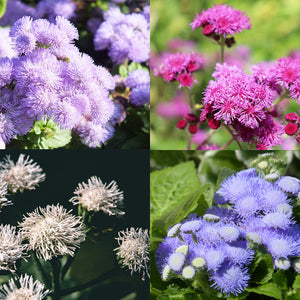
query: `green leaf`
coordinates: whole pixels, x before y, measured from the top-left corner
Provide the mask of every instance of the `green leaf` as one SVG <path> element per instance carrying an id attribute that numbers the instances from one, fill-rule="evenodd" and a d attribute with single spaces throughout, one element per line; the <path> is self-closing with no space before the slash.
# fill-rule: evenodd
<path id="1" fill-rule="evenodd" d="M 54 132 L 53 136 L 49 137 L 50 138 L 43 137 L 41 141 L 41 142 L 43 145 L 44 149 L 58 148 L 66 145 L 70 142 L 72 137 L 71 132 L 71 130 L 65 130 L 61 129 L 58 127 L 56 127 Z"/>
<path id="2" fill-rule="evenodd" d="M 6 9 L 6 5 L 7 1 L 5 0 L 0 0 L 0 19 L 4 14 Z"/>
<path id="3" fill-rule="evenodd" d="M 293 288 L 298 289 L 300 289 L 300 275 L 297 275 L 293 284 Z"/>
<path id="4" fill-rule="evenodd" d="M 285 272 L 283 270 L 279 270 L 279 271 L 273 273 L 272 277 L 273 281 L 277 287 L 278 288 L 282 290 L 286 290 L 288 288 L 287 285 L 287 278 Z"/>
<path id="5" fill-rule="evenodd" d="M 259 284 L 264 284 L 271 280 L 273 275 L 274 269 L 272 258 L 269 254 L 266 254 L 258 252 L 256 258 L 259 262 L 251 276 L 251 282 L 253 282 Z"/>
<path id="6" fill-rule="evenodd" d="M 197 175 L 195 166 L 193 162 L 190 161 L 185 163 L 180 164 L 174 167 L 167 168 L 163 170 L 159 171 L 152 172 L 150 179 L 150 204 L 151 218 L 152 220 L 157 219 L 167 213 L 189 196 L 199 192 L 200 187 L 200 183 Z"/>
<path id="7" fill-rule="evenodd" d="M 251 288 L 247 288 L 247 291 L 263 295 L 275 298 L 276 299 L 280 300 L 282 299 L 281 290 L 276 287 L 275 283 L 271 282 L 266 284 Z"/>
<path id="8" fill-rule="evenodd" d="M 196 192 L 189 196 L 184 199 L 182 199 L 178 202 L 170 202 L 174 205 L 169 206 L 168 210 L 159 216 L 154 219 L 152 223 L 151 230 L 152 236 L 159 237 L 164 237 L 166 234 L 169 227 L 175 224 L 180 222 L 196 207 L 198 203 L 202 199 L 203 187 Z"/>
<path id="9" fill-rule="evenodd" d="M 169 167 L 174 166 L 178 164 L 187 160 L 187 157 L 185 156 L 185 152 L 181 151 L 173 150 L 175 151 L 154 150 L 156 151 L 150 151 L 150 157 L 152 166 L 153 165 L 155 165 L 161 168 L 164 167 Z"/>

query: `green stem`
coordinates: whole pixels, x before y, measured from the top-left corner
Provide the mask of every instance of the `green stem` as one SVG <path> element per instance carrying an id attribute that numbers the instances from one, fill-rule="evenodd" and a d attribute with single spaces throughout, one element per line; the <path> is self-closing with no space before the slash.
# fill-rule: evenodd
<path id="1" fill-rule="evenodd" d="M 191 134 L 188 138 L 188 140 L 186 150 L 191 150 L 191 147 L 192 137 Z"/>
<path id="2" fill-rule="evenodd" d="M 80 291 L 98 284 L 102 282 L 101 281 L 109 279 L 109 277 L 110 277 L 118 273 L 120 271 L 117 269 L 113 269 L 109 271 L 86 283 L 68 289 L 62 290 L 60 294 L 61 296 L 65 296 L 71 294 L 75 292 Z"/>
<path id="3" fill-rule="evenodd" d="M 240 150 L 244 150 L 243 149 L 240 143 L 237 139 L 232 130 L 230 127 L 231 126 L 225 125 L 224 125 L 225 127 L 229 132 L 230 133 L 237 144 Z"/>
<path id="4" fill-rule="evenodd" d="M 221 56 L 221 64 L 225 63 L 224 62 L 224 58 L 225 46 L 225 40 L 223 36 L 223 35 L 220 36 L 220 40 L 221 54 L 220 52 Z"/>
<path id="5" fill-rule="evenodd" d="M 50 289 L 51 287 L 51 282 L 48 277 L 40 261 L 36 255 L 34 251 L 33 253 L 32 251 L 34 259 L 38 267 L 39 271 L 42 276 L 44 282 L 47 289 Z"/>
<path id="6" fill-rule="evenodd" d="M 231 143 L 236 139 L 233 138 L 230 140 L 224 145 L 219 149 L 221 150 L 226 150 Z"/>
<path id="7" fill-rule="evenodd" d="M 60 273 L 61 265 L 59 260 L 55 257 L 51 259 L 51 261 L 53 280 L 53 284 L 54 290 L 53 299 L 58 300 L 59 300 L 61 296 L 60 289 Z"/>
<path id="8" fill-rule="evenodd" d="M 278 105 L 280 102 L 286 98 L 287 98 L 288 94 L 288 92 L 289 91 L 285 90 L 280 97 L 275 100 L 273 104 L 274 104 L 274 106 Z"/>
<path id="9" fill-rule="evenodd" d="M 61 274 L 61 280 L 62 282 L 66 274 L 69 269 L 75 258 L 75 254 L 74 256 L 69 256 L 65 265 L 63 266 Z"/>

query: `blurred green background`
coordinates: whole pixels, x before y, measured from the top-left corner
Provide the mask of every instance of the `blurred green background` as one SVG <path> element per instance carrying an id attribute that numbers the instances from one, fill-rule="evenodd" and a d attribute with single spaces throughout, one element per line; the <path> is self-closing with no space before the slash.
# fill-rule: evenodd
<path id="1" fill-rule="evenodd" d="M 235 35 L 236 46 L 225 49 L 226 53 L 236 56 L 237 46 L 244 45 L 249 47 L 250 55 L 247 59 L 246 70 L 248 65 L 268 60 L 275 60 L 281 57 L 289 55 L 293 50 L 300 49 L 300 0 L 261 0 L 241 1 L 237 0 L 227 1 L 214 1 L 204 0 L 200 1 L 180 0 L 151 0 L 151 39 L 152 65 L 156 63 L 156 54 L 164 51 L 175 52 L 182 50 L 190 50 L 202 53 L 209 62 L 204 71 L 200 71 L 195 74 L 199 82 L 192 90 L 195 102 L 199 104 L 203 91 L 211 77 L 216 59 L 216 55 L 219 51 L 219 46 L 213 44 L 203 36 L 201 29 L 191 30 L 190 24 L 193 20 L 197 12 L 217 4 L 225 3 L 246 13 L 251 19 L 252 30 L 246 30 L 239 34 Z M 179 83 L 166 83 L 160 78 L 152 75 L 151 80 L 151 149 L 184 149 L 186 145 L 186 139 L 183 132 L 175 128 L 175 124 L 179 119 L 167 119 L 160 117 L 156 112 L 158 102 L 173 100 Z M 196 44 L 188 49 L 184 48 L 170 49 L 169 42 L 174 39 L 191 40 Z M 222 145 L 226 143 L 230 137 L 226 132 L 220 130 L 212 137 L 212 142 Z M 285 112 L 297 111 L 299 107 L 294 100 L 290 100 L 284 107 Z M 232 144 L 228 149 L 237 149 L 236 145 Z"/>

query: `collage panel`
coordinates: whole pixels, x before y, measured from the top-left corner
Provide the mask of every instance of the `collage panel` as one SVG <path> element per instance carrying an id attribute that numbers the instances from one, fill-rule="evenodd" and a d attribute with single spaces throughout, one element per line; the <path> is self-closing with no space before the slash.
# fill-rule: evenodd
<path id="1" fill-rule="evenodd" d="M 149 153 L 145 150 L 106 150 L 100 151 L 96 150 L 26 151 L 0 151 L 0 299 L 30 300 L 45 299 L 59 299 L 63 300 L 74 299 L 101 299 L 122 300 L 149 299 Z"/>
<path id="2" fill-rule="evenodd" d="M 73 149 L 103 148 L 110 149 L 149 149 L 149 117 L 150 83 L 149 67 L 150 51 L 150 0 L 105 0 L 101 1 L 65 0 L 0 0 L 0 149 L 54 149 L 58 148 Z"/>
<path id="3" fill-rule="evenodd" d="M 282 0 L 225 1 L 151 0 L 151 149 L 158 150 L 293 150 L 299 149 L 300 136 L 299 127 L 299 89 L 300 85 L 299 36 L 300 25 L 298 18 L 300 7 L 299 1 L 295 0 L 288 1 Z"/>
<path id="4" fill-rule="evenodd" d="M 293 151 L 158 151 L 150 152 L 150 246 L 150 299 L 194 299 L 300 299 L 300 212 L 299 207 L 300 185 L 300 151 Z"/>

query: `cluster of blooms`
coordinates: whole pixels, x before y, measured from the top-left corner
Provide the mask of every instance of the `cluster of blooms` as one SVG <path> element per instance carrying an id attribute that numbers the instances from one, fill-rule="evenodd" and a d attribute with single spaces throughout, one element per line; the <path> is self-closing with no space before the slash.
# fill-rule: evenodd
<path id="1" fill-rule="evenodd" d="M 192 73 L 197 70 L 203 67 L 204 61 L 202 56 L 196 53 L 178 52 L 180 53 L 171 54 L 166 57 L 162 62 L 161 66 L 156 70 L 154 70 L 154 74 L 163 78 L 166 82 L 171 82 L 176 80 L 180 82 L 180 87 L 185 87 L 192 88 L 197 81 L 194 77 Z"/>
<path id="2" fill-rule="evenodd" d="M 277 269 L 288 270 L 291 265 L 291 260 L 300 255 L 300 228 L 293 219 L 292 214 L 291 198 L 296 197 L 300 190 L 300 181 L 293 177 L 285 176 L 281 177 L 277 174 L 269 174 L 264 177 L 251 168 L 237 173 L 224 180 L 214 197 L 214 202 L 221 206 L 210 208 L 202 218 L 192 214 L 181 223 L 175 225 L 169 229 L 167 237 L 158 247 L 156 253 L 156 264 L 163 280 L 168 280 L 179 275 L 186 279 L 192 279 L 200 269 L 206 269 L 212 282 L 211 286 L 220 290 L 227 295 L 240 293 L 249 285 L 250 277 L 247 267 L 254 257 L 256 245 L 263 245 L 273 259 L 274 265 Z M 299 272 L 299 259 L 295 258 L 293 262 L 295 270 Z M 226 204 L 226 208 L 220 205 Z"/>
<path id="3" fill-rule="evenodd" d="M 115 181 L 111 181 L 108 185 L 102 183 L 101 179 L 94 176 L 88 179 L 88 183 L 80 183 L 74 192 L 75 196 L 68 200 L 75 205 L 80 205 L 89 211 L 101 211 L 109 215 L 113 215 L 120 216 L 126 213 L 120 209 L 123 205 L 123 198 L 124 200 L 123 192 L 119 190 L 117 185 Z"/>
<path id="4" fill-rule="evenodd" d="M 44 18 L 48 18 L 49 21 L 54 22 L 56 16 L 61 16 L 67 19 L 70 19 L 75 16 L 76 4 L 71 0 L 42 0 L 37 4 L 36 8 L 28 5 L 24 3 L 19 0 L 8 0 L 6 10 L 4 15 L 0 19 L 0 26 L 11 26 L 19 19 L 24 16 L 29 16 L 35 19 Z"/>
<path id="5" fill-rule="evenodd" d="M 149 19 L 142 13 L 123 14 L 119 7 L 112 6 L 104 14 L 104 22 L 101 23 L 95 35 L 94 42 L 95 50 L 99 50 L 108 49 L 108 54 L 112 61 L 118 64 L 122 64 L 126 60 L 130 60 L 139 63 L 148 61 L 150 56 L 150 24 Z"/>
<path id="6" fill-rule="evenodd" d="M 200 117 L 200 121 L 204 121 L 209 115 L 211 124 L 220 121 L 227 125 L 232 125 L 236 131 L 238 136 L 242 141 L 250 143 L 255 143 L 259 149 L 264 149 L 278 145 L 282 143 L 283 126 L 274 120 L 273 102 L 275 99 L 276 93 L 267 85 L 257 81 L 255 77 L 245 73 L 236 66 L 228 66 L 226 63 L 222 65 L 217 63 L 215 72 L 211 75 L 216 79 L 210 81 L 204 93 L 203 102 L 205 106 Z"/>
<path id="7" fill-rule="evenodd" d="M 141 228 L 136 228 L 131 227 L 129 230 L 127 227 L 126 231 L 122 231 L 118 232 L 118 237 L 115 239 L 118 241 L 119 247 L 115 249 L 117 257 L 121 260 L 122 265 L 127 267 L 131 272 L 131 276 L 135 272 L 142 273 L 142 280 L 145 280 L 145 274 L 150 278 L 149 271 L 149 261 L 150 245 L 150 241 L 148 231 Z"/>
<path id="8" fill-rule="evenodd" d="M 202 11 L 201 14 L 196 14 L 194 21 L 190 24 L 193 30 L 199 27 L 203 27 L 203 34 L 214 39 L 214 40 L 219 41 L 222 35 L 225 39 L 225 44 L 229 47 L 235 43 L 233 36 L 235 33 L 239 33 L 246 29 L 251 29 L 250 20 L 248 16 L 244 13 L 230 7 L 226 4 L 215 5 L 216 4 L 212 7 Z"/>
<path id="9" fill-rule="evenodd" d="M 1 101 L 0 128 L 0 135 L 5 144 L 16 135 L 22 135 L 27 133 L 36 119 L 40 119 L 45 116 L 49 118 L 53 117 L 56 122 L 64 129 L 71 129 L 82 138 L 83 142 L 90 147 L 97 147 L 113 136 L 113 126 L 118 113 L 118 109 L 111 100 L 108 91 L 114 89 L 115 85 L 114 79 L 104 67 L 94 65 L 92 58 L 85 54 L 80 53 L 73 43 L 74 39 L 78 39 L 77 29 L 67 20 L 62 17 L 57 17 L 55 24 L 43 19 L 33 20 L 29 17 L 23 17 L 14 24 L 10 31 L 10 35 L 13 44 L 13 48 L 19 56 L 14 59 L 5 58 L 0 61 L 0 97 Z"/>
<path id="10" fill-rule="evenodd" d="M 41 283 L 38 280 L 34 281 L 33 277 L 27 274 L 19 276 L 19 279 L 10 279 L 8 283 L 3 285 L 0 290 L 0 299 L 6 300 L 25 299 L 40 300 L 44 299 L 49 292 L 48 290 L 45 290 L 45 286 Z"/>
<path id="11" fill-rule="evenodd" d="M 81 218 L 75 216 L 58 204 L 56 205 L 49 205 L 45 208 L 39 207 L 33 212 L 24 217 L 22 222 L 20 224 L 20 229 L 23 239 L 29 241 L 26 245 L 27 250 L 34 250 L 37 256 L 46 260 L 50 260 L 54 257 L 65 255 L 74 256 L 76 248 L 79 248 L 80 243 L 84 241 L 86 236 Z"/>

